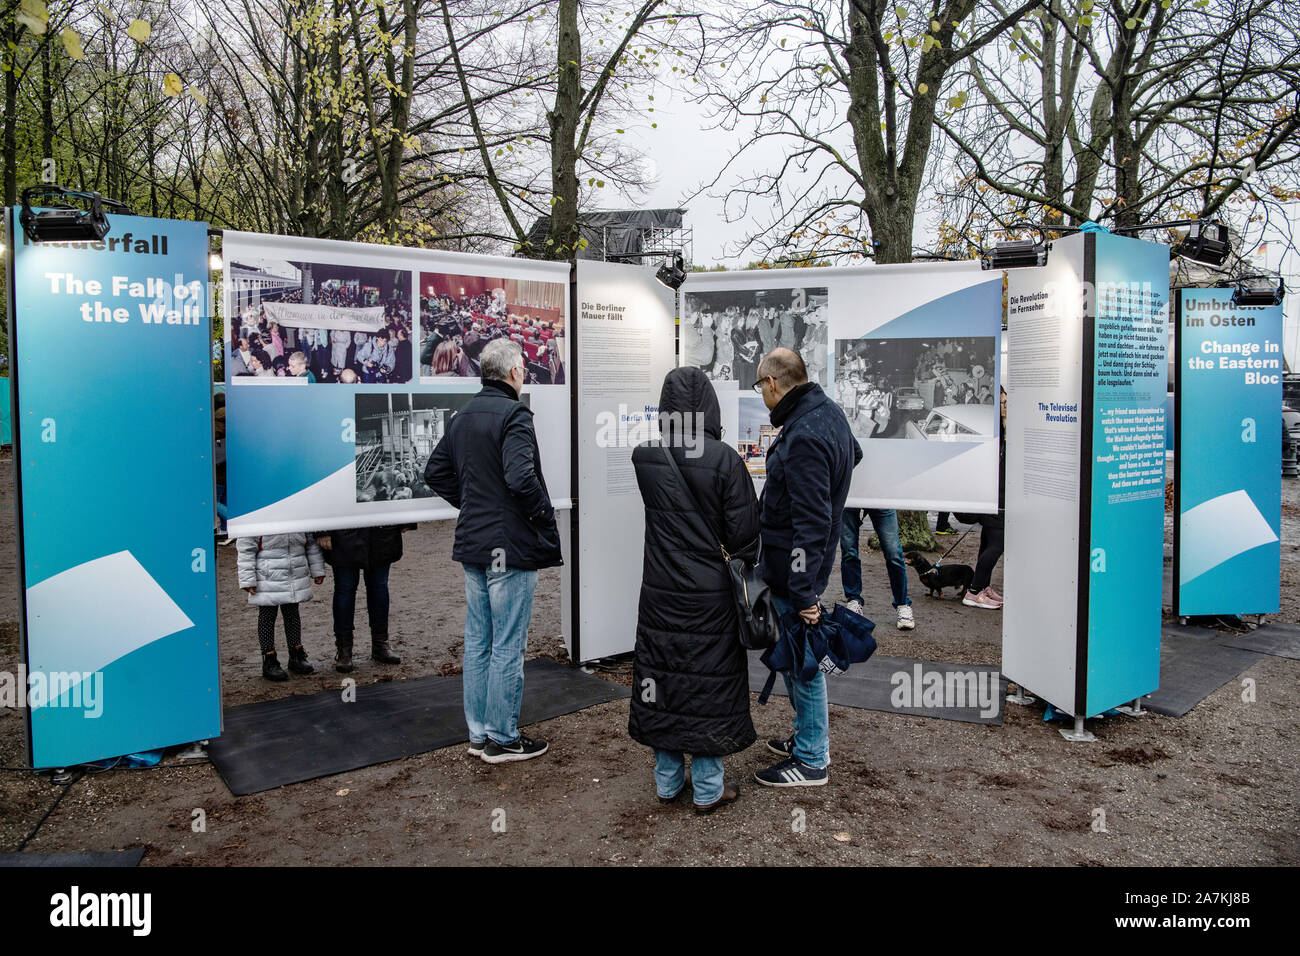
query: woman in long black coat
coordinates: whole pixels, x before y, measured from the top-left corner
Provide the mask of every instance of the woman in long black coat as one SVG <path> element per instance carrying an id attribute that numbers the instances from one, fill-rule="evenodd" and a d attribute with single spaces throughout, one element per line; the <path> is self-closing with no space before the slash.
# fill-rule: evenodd
<path id="1" fill-rule="evenodd" d="M 758 507 L 750 476 L 738 453 L 721 441 L 719 401 L 706 375 L 699 368 L 685 367 L 672 370 L 664 380 L 659 407 L 661 434 L 683 477 L 679 480 L 658 440 L 636 447 L 632 458 L 645 508 L 644 564 L 639 606 L 629 732 L 634 739 L 656 750 L 656 787 L 661 801 L 673 801 L 685 788 L 685 755 L 690 754 L 695 809 L 706 813 L 737 798 L 738 788 L 724 781 L 722 757 L 745 749 L 756 739 L 751 717 L 746 654 L 738 638 L 738 623 L 729 574 L 719 548 L 720 541 L 730 554 L 753 556 L 759 534 Z"/>

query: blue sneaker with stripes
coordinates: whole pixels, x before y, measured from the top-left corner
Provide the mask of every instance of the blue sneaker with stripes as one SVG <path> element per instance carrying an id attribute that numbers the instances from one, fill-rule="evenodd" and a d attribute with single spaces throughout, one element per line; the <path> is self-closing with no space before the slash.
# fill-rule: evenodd
<path id="1" fill-rule="evenodd" d="M 828 780 L 828 770 L 824 768 L 813 768 L 805 765 L 793 757 L 755 773 L 757 783 L 773 787 L 785 787 L 818 786 L 826 784 Z"/>

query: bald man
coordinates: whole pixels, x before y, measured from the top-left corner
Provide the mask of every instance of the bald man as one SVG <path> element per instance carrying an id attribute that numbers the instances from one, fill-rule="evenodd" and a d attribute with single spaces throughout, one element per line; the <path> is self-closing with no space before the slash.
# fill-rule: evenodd
<path id="1" fill-rule="evenodd" d="M 766 480 L 760 501 L 762 552 L 761 571 L 772 592 L 777 611 L 784 616 L 795 610 L 810 625 L 820 620 L 820 598 L 829 581 L 853 468 L 862 460 L 862 452 L 841 409 L 810 379 L 802 357 L 788 348 L 776 348 L 762 358 L 753 387 L 762 394 L 773 425 L 782 429 L 766 453 Z M 754 775 L 760 784 L 777 787 L 819 786 L 828 782 L 829 730 L 825 677 L 819 670 L 810 682 L 783 674 L 795 715 L 792 737 L 767 741 L 769 748 L 786 759 Z"/>

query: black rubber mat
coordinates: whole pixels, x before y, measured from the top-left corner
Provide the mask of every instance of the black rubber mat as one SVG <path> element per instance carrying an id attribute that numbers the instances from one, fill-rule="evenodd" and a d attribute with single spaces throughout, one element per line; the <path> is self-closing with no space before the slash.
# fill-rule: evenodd
<path id="1" fill-rule="evenodd" d="M 1001 726 L 1007 681 L 995 667 L 954 664 L 884 656 L 877 654 L 865 663 L 855 664 L 844 674 L 827 677 L 829 703 L 853 708 Z M 761 662 L 758 653 L 751 653 L 749 666 L 750 686 L 755 694 L 761 690 L 770 672 Z M 785 695 L 784 682 L 778 674 L 772 695 Z M 980 706 L 978 689 L 984 687 L 985 706 Z M 933 674 L 942 676 L 942 691 L 936 679 Z"/>
<path id="2" fill-rule="evenodd" d="M 1161 650 L 1160 684 L 1157 690 L 1143 699 L 1143 706 L 1159 714 L 1176 717 L 1182 717 L 1212 693 L 1238 676 L 1262 656 L 1257 652 L 1224 645 L 1220 640 L 1227 635 L 1209 628 L 1166 626 L 1162 629 Z"/>
<path id="3" fill-rule="evenodd" d="M 463 712 L 460 675 L 395 681 L 356 686 L 356 702 L 344 703 L 338 690 L 242 705 L 225 710 L 225 732 L 209 744 L 209 757 L 233 794 L 245 795 L 389 761 L 468 741 Z M 527 725 L 630 696 L 629 688 L 585 674 L 577 668 L 546 659 L 527 660 L 520 725 Z"/>
<path id="4" fill-rule="evenodd" d="M 1300 660 L 1300 626 L 1278 622 L 1267 622 L 1248 634 L 1234 635 L 1217 631 L 1217 642 L 1223 646 L 1250 650 L 1262 654 Z"/>
<path id="5" fill-rule="evenodd" d="M 118 851 L 103 851 L 68 853 L 46 853 L 16 852 L 0 853 L 0 867 L 104 867 L 113 868 L 120 867 L 129 868 L 138 866 L 145 852 L 143 847 Z"/>

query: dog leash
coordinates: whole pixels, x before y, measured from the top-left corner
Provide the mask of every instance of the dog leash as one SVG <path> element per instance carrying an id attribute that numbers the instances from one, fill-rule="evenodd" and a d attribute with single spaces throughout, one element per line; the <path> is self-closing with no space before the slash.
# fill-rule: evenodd
<path id="1" fill-rule="evenodd" d="M 942 562 L 964 539 L 973 529 L 976 525 L 971 525 L 958 539 L 953 546 L 948 549 L 932 567 L 936 568 L 940 567 Z"/>

